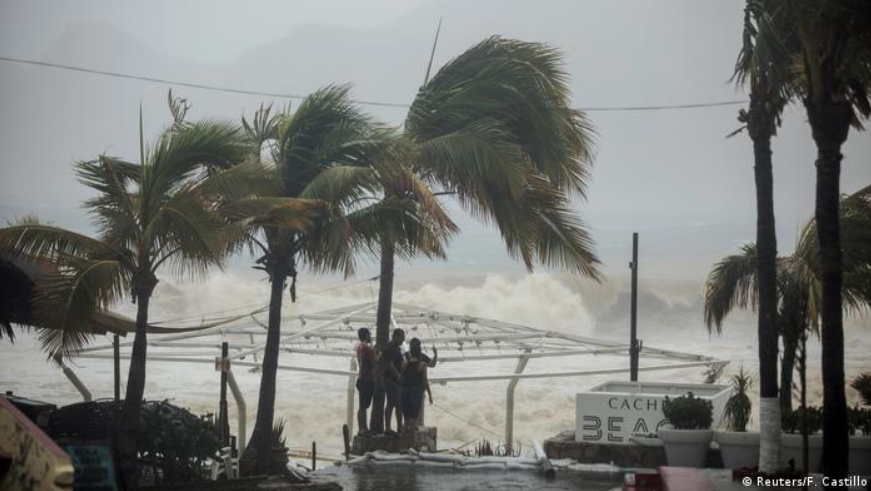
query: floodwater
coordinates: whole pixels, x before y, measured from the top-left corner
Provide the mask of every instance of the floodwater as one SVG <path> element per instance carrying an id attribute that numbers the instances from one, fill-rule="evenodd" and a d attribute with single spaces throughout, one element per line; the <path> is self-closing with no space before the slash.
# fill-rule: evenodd
<path id="1" fill-rule="evenodd" d="M 621 489 L 622 482 L 600 477 L 593 477 L 582 473 L 569 471 L 557 472 L 556 479 L 548 480 L 541 473 L 522 471 L 493 471 L 438 469 L 417 469 L 410 467 L 368 466 L 333 466 L 318 470 L 314 475 L 315 479 L 338 482 L 345 491 L 378 491 L 387 490 L 420 491 L 522 490 L 562 490 L 585 491 L 608 491 Z"/>

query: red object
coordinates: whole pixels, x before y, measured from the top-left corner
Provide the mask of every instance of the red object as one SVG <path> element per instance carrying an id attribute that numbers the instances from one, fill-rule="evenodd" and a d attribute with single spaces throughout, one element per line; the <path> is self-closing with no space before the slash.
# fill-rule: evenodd
<path id="1" fill-rule="evenodd" d="M 661 467 L 659 470 L 663 485 L 663 491 L 713 491 L 713 486 L 709 480 L 699 475 L 698 469 L 685 467 Z"/>
<path id="2" fill-rule="evenodd" d="M 656 472 L 645 472 L 641 471 L 634 474 L 634 484 L 624 484 L 623 491 L 663 491 L 663 484 L 660 474 Z"/>

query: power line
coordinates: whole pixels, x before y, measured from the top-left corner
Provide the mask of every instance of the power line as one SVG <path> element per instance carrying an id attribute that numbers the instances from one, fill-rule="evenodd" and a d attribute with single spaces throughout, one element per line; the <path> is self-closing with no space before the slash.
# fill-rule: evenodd
<path id="1" fill-rule="evenodd" d="M 168 85 L 246 95 L 252 95 L 276 98 L 302 100 L 307 96 L 297 94 L 249 90 L 235 88 L 136 75 L 69 65 L 9 57 L 0 56 L 0 61 L 58 69 L 131 80 L 135 80 Z M 747 104 L 748 100 L 731 100 L 713 102 L 630 106 L 601 106 L 581 107 L 577 109 L 588 112 L 626 112 L 668 110 L 679 110 L 721 107 Z M 395 108 L 409 108 L 411 104 L 390 102 L 362 100 L 355 100 L 358 104 L 371 106 Z"/>
<path id="2" fill-rule="evenodd" d="M 179 81 L 153 77 L 149 77 L 95 69 L 40 61 L 0 56 L 1 61 L 74 71 L 125 79 L 135 80 L 207 90 L 238 94 L 251 95 L 289 99 L 303 99 L 307 96 L 294 94 L 247 90 L 211 85 Z M 410 104 L 358 100 L 358 103 L 373 106 L 405 108 L 409 108 Z"/>

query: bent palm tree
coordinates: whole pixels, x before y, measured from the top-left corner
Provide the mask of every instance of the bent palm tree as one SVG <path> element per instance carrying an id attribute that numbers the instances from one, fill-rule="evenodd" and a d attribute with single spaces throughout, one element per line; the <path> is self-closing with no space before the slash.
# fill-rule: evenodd
<path id="1" fill-rule="evenodd" d="M 535 262 L 568 269 L 596 278 L 598 264 L 588 232 L 571 208 L 570 198 L 584 196 L 592 150 L 592 129 L 582 112 L 570 108 L 569 91 L 558 51 L 540 44 L 491 37 L 474 46 L 444 66 L 421 88 L 408 113 L 401 138 L 408 149 L 406 164 L 420 182 L 456 198 L 466 211 L 499 230 L 511 255 L 522 259 L 531 271 Z M 386 240 L 382 245 L 380 287 L 377 327 L 377 343 L 387 343 L 392 302 L 392 281 L 394 274 L 393 244 Z"/>
<path id="2" fill-rule="evenodd" d="M 816 162 L 816 218 L 819 243 L 822 292 L 822 366 L 824 390 L 823 472 L 834 478 L 845 478 L 847 471 L 848 435 L 844 367 L 844 348 L 842 283 L 845 279 L 838 211 L 840 190 L 841 147 L 846 140 L 851 125 L 861 130 L 860 120 L 871 116 L 871 3 L 860 0 L 837 0 L 827 1 L 804 0 L 787 3 L 793 25 L 793 35 L 801 42 L 795 58 L 802 75 L 801 92 L 818 152 Z"/>
<path id="3" fill-rule="evenodd" d="M 408 113 L 401 136 L 405 166 L 421 186 L 436 190 L 427 196 L 452 195 L 472 216 L 499 229 L 510 255 L 522 259 L 529 270 L 538 262 L 548 266 L 564 268 L 597 279 L 597 260 L 588 231 L 572 209 L 572 198 L 583 198 L 592 154 L 592 128 L 582 112 L 570 108 L 570 95 L 559 51 L 540 44 L 491 37 L 472 47 L 443 67 L 421 87 Z M 376 343 L 383 347 L 388 341 L 392 305 L 396 246 L 390 239 L 381 241 Z M 383 423 L 383 403 L 376 393 L 373 409 L 373 431 L 381 430 Z"/>
<path id="4" fill-rule="evenodd" d="M 739 121 L 744 124 L 753 143 L 757 212 L 756 245 L 752 249 L 758 287 L 758 299 L 753 299 L 758 305 L 758 342 L 761 446 L 759 467 L 763 472 L 774 473 L 780 464 L 780 422 L 777 373 L 778 346 L 776 322 L 777 308 L 777 247 L 773 197 L 773 177 L 771 140 L 780 124 L 781 115 L 791 96 L 790 75 L 787 71 L 788 51 L 784 49 L 779 38 L 784 17 L 773 2 L 766 0 L 747 0 L 743 33 L 744 41 L 735 68 L 733 78 L 739 84 L 748 86 L 750 91 L 750 107 L 739 112 Z M 781 385 L 781 391 L 790 394 L 789 389 Z"/>
<path id="5" fill-rule="evenodd" d="M 59 270 L 40 285 L 40 312 L 54 329 L 43 331 L 43 342 L 51 355 L 65 356 L 81 347 L 86 324 L 92 312 L 108 306 L 129 294 L 137 306 L 136 327 L 127 382 L 126 395 L 120 421 L 119 449 L 127 488 L 137 487 L 136 455 L 140 408 L 145 384 L 149 302 L 158 280 L 157 273 L 162 266 L 171 266 L 175 271 L 198 277 L 211 267 L 220 266 L 227 250 L 222 216 L 210 195 L 224 176 L 205 169 L 219 169 L 241 160 L 248 152 L 234 125 L 209 120 L 193 123 L 177 122 L 162 133 L 149 149 L 140 140 L 140 160 L 138 164 L 107 156 L 76 164 L 76 171 L 80 181 L 98 194 L 84 203 L 96 220 L 97 236 L 93 237 L 53 226 L 26 223 L 0 230 L 0 251 L 50 260 Z"/>
<path id="6" fill-rule="evenodd" d="M 777 292 L 778 306 L 775 322 L 783 339 L 784 349 L 781 373 L 780 407 L 783 412 L 791 412 L 793 370 L 800 339 L 809 330 L 819 332 L 822 298 L 820 257 L 815 221 L 811 221 L 803 229 L 794 253 L 777 260 L 778 274 Z M 841 200 L 840 213 L 845 261 L 845 279 L 842 290 L 848 309 L 857 311 L 871 305 L 871 199 L 871 185 Z M 754 243 L 742 246 L 740 254 L 728 256 L 716 264 L 708 276 L 705 300 L 705 321 L 709 330 L 721 331 L 722 323 L 734 308 L 759 309 L 759 296 L 758 252 Z"/>

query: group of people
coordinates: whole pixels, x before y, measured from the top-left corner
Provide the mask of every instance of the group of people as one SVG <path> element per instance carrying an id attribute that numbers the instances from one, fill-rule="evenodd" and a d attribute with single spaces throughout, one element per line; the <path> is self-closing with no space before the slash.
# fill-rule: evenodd
<path id="1" fill-rule="evenodd" d="M 418 424 L 424 393 L 428 394 L 430 405 L 433 401 L 426 371 L 437 364 L 438 352 L 434 346 L 432 359 L 422 352 L 421 341 L 417 338 L 412 338 L 409 343 L 409 351 L 404 354 L 405 333 L 401 328 L 394 329 L 390 340 L 386 347 L 372 347 L 370 330 L 364 327 L 358 330 L 359 343 L 356 348 L 358 367 L 358 378 L 356 384 L 359 396 L 359 405 L 357 416 L 360 435 L 368 435 L 370 426 L 368 423 L 367 412 L 371 405 L 376 391 L 382 390 L 385 396 L 384 425 L 385 434 L 398 435 L 390 427 L 395 414 L 397 432 L 409 435 L 413 435 Z M 372 411 L 372 427 L 382 426 L 375 424 L 376 412 Z"/>

